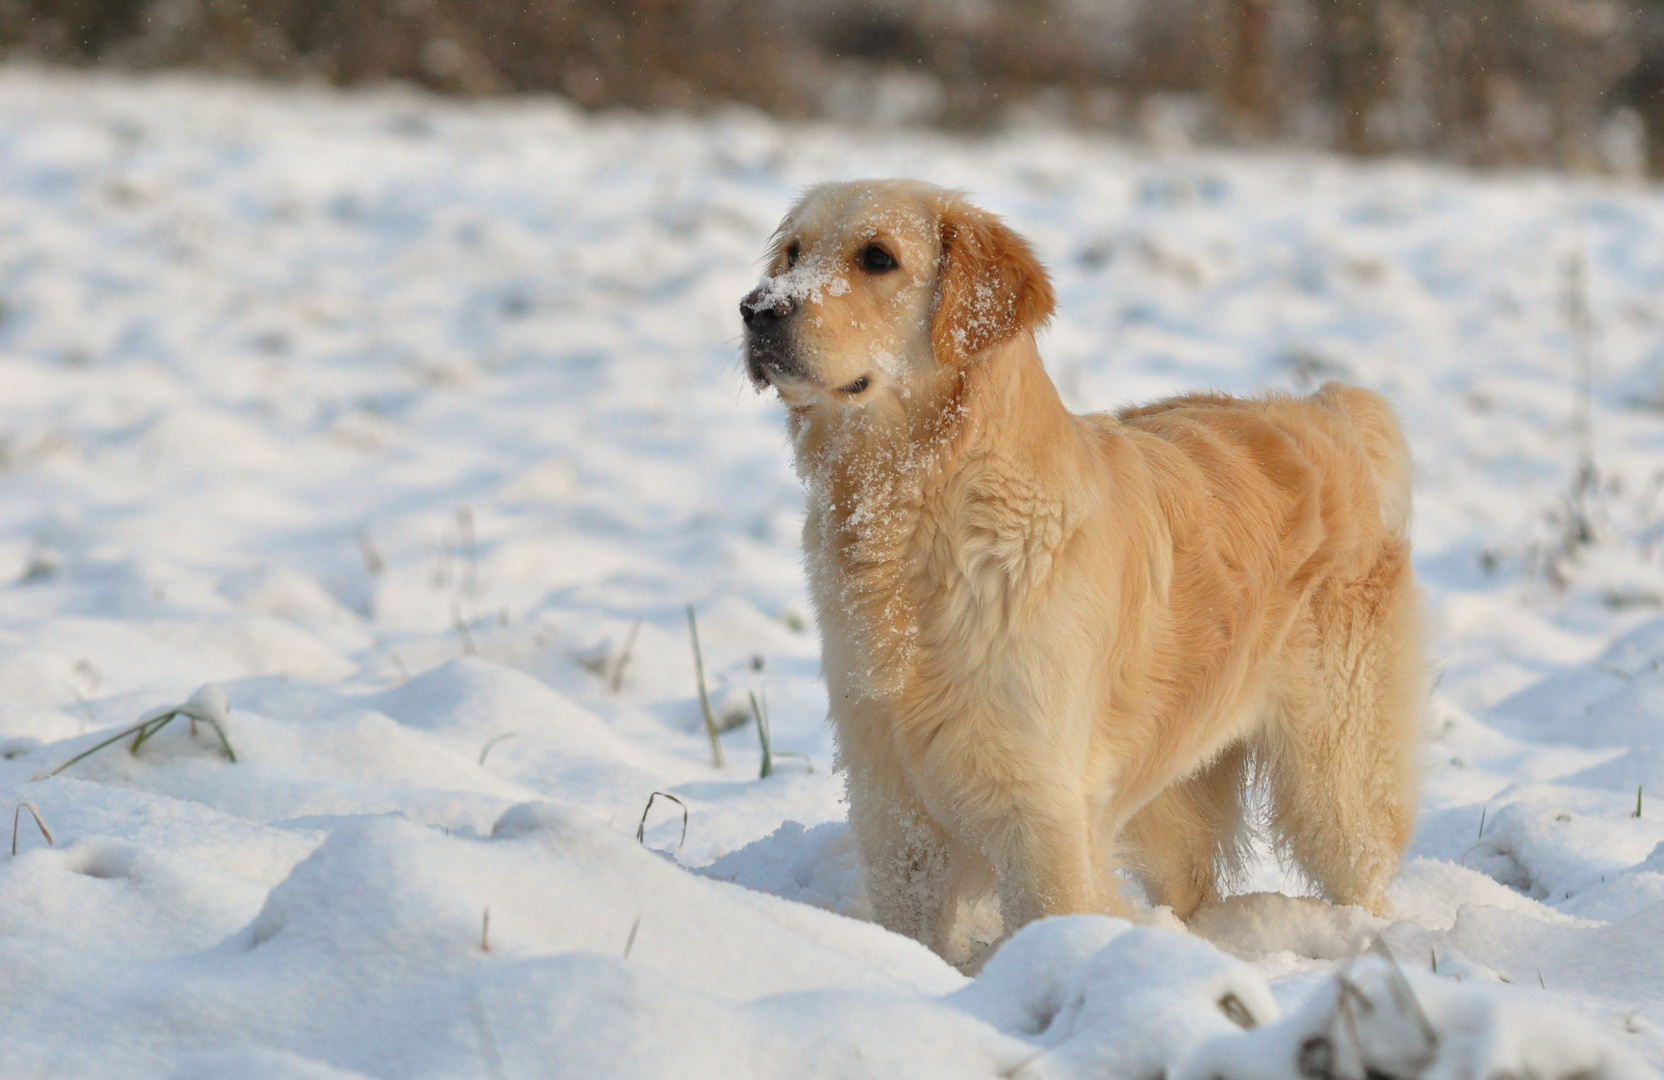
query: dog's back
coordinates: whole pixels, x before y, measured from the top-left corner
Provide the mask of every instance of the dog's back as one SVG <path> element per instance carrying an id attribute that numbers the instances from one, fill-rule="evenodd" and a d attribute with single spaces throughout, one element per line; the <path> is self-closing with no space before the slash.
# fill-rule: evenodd
<path id="1" fill-rule="evenodd" d="M 1308 398 L 1275 392 L 1258 398 L 1240 398 L 1218 393 L 1188 394 L 1119 411 L 1114 417 L 1124 428 L 1148 433 L 1174 444 L 1194 459 L 1203 443 L 1237 446 L 1253 456 L 1260 472 L 1290 495 L 1296 495 L 1299 458 L 1313 461 L 1329 489 L 1327 497 L 1369 501 L 1386 536 L 1400 539 L 1408 528 L 1412 466 L 1403 437 L 1387 403 L 1378 393 L 1330 381 Z M 1343 493 L 1339 488 L 1348 480 L 1362 481 Z M 1301 478 L 1317 481 L 1316 473 Z"/>
<path id="2" fill-rule="evenodd" d="M 1145 669 L 1166 674 L 1165 682 L 1213 689 L 1213 698 L 1169 701 L 1162 728 L 1216 727 L 1239 694 L 1264 692 L 1261 718 L 1235 752 L 1223 750 L 1195 776 L 1167 788 L 1129 826 L 1128 837 L 1157 895 L 1183 913 L 1212 895 L 1239 855 L 1241 802 L 1250 758 L 1271 777 L 1274 833 L 1332 899 L 1375 905 L 1413 818 L 1414 748 L 1421 698 L 1419 617 L 1408 557 L 1410 459 L 1386 401 L 1372 392 L 1329 383 L 1308 398 L 1281 393 L 1246 399 L 1214 394 L 1187 395 L 1095 419 L 1110 447 L 1121 446 L 1110 468 L 1142 467 L 1169 530 L 1172 586 L 1151 616 Z M 1170 773 L 1141 776 L 1150 787 L 1174 783 Z M 1146 754 L 1146 767 L 1163 765 L 1162 755 Z"/>

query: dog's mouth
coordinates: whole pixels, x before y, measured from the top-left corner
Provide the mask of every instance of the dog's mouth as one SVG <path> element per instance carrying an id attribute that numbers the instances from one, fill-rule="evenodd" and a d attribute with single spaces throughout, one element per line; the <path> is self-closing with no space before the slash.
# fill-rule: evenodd
<path id="1" fill-rule="evenodd" d="M 867 373 L 845 384 L 834 387 L 828 386 L 808 371 L 787 344 L 771 335 L 747 334 L 745 350 L 746 372 L 755 389 L 760 391 L 771 386 L 780 391 L 811 389 L 846 399 L 858 399 L 872 387 L 874 379 Z"/>
<path id="2" fill-rule="evenodd" d="M 857 400 L 872 387 L 871 376 L 863 375 L 848 383 L 837 387 L 828 387 L 818 379 L 806 373 L 797 365 L 777 357 L 751 354 L 747 358 L 747 372 L 755 388 L 759 391 L 771 386 L 780 391 L 812 389 L 848 400 Z"/>
<path id="3" fill-rule="evenodd" d="M 771 385 L 778 387 L 782 382 L 799 383 L 812 381 L 793 355 L 781 342 L 748 334 L 746 345 L 746 367 L 747 373 L 755 388 L 761 390 Z"/>

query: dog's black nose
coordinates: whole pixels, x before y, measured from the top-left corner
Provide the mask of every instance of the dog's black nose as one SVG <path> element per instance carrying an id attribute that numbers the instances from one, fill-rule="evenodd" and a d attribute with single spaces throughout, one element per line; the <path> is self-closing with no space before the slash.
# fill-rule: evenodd
<path id="1" fill-rule="evenodd" d="M 765 292 L 764 287 L 759 287 L 740 300 L 740 310 L 743 321 L 748 329 L 758 330 L 763 329 L 791 313 L 793 309 L 793 304 L 790 298 L 771 292 Z"/>

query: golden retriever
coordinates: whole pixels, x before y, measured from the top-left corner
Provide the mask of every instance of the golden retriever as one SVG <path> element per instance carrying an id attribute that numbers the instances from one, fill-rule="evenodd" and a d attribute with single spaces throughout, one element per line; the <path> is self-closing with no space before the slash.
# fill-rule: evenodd
<path id="1" fill-rule="evenodd" d="M 1410 461 L 1389 407 L 1377 394 L 1330 383 L 1309 397 L 1189 395 L 1113 414 L 1070 415 L 1042 366 L 1033 335 L 1054 309 L 1049 279 L 1025 240 L 957 193 L 906 180 L 815 186 L 784 219 L 771 245 L 766 278 L 741 303 L 748 375 L 781 397 L 807 499 L 804 546 L 841 769 L 846 773 L 850 815 L 877 920 L 957 960 L 981 944 L 954 934 L 961 905 L 994 889 L 1005 935 L 1046 914 L 1132 911 L 1113 878 L 1120 859 L 1142 878 L 1151 899 L 1185 918 L 1233 881 L 1251 832 L 1246 805 L 1259 784 L 1274 840 L 1331 901 L 1379 910 L 1414 820 L 1417 747 L 1426 687 L 1408 539 Z"/>

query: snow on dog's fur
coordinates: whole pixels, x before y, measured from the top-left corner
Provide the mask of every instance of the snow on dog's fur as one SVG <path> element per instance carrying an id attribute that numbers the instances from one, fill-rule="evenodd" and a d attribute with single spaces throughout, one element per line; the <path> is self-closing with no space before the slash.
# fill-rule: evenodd
<path id="1" fill-rule="evenodd" d="M 1122 858 L 1145 880 L 1152 898 L 1184 917 L 1216 897 L 1240 865 L 1249 785 L 1263 782 L 1274 839 L 1332 901 L 1378 909 L 1412 827 L 1424 670 L 1408 540 L 1409 462 L 1397 425 L 1380 396 L 1331 383 L 1310 397 L 1191 395 L 1113 414 L 1070 415 L 1042 367 L 1033 334 L 1054 307 L 1048 277 L 1023 239 L 958 194 L 907 180 L 830 184 L 811 189 L 778 229 L 764 283 L 743 301 L 748 374 L 781 395 L 809 503 L 803 539 L 850 816 L 879 920 L 961 961 L 975 946 L 954 930 L 961 905 L 995 889 L 1006 934 L 1045 914 L 1128 911 L 1111 872 Z"/>

